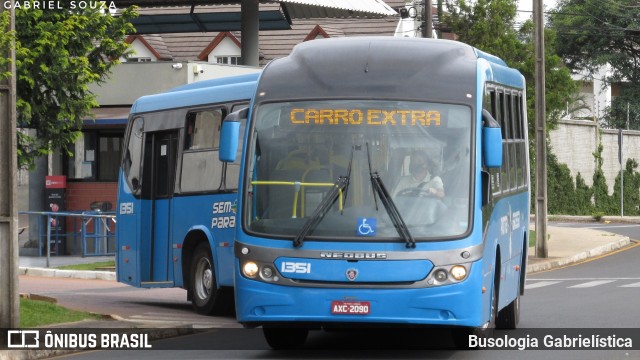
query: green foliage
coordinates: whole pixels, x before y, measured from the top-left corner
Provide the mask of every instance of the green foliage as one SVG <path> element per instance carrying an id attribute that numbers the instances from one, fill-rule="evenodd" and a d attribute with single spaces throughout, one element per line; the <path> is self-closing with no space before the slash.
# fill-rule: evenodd
<path id="1" fill-rule="evenodd" d="M 565 164 L 558 163 L 556 156 L 548 152 L 547 167 L 547 188 L 548 214 L 577 215 L 590 215 L 599 220 L 606 215 L 620 215 L 620 175 L 616 177 L 612 196 L 610 195 L 602 167 L 603 163 L 602 152 L 604 147 L 600 144 L 593 154 L 596 161 L 596 167 L 593 177 L 593 184 L 590 188 L 585 182 L 580 173 L 576 174 L 575 185 L 568 168 Z M 624 216 L 640 216 L 640 173 L 638 173 L 638 162 L 634 159 L 627 159 L 624 174 Z M 532 189 L 532 197 L 534 193 Z"/>
<path id="2" fill-rule="evenodd" d="M 589 214 L 594 210 L 591 201 L 593 191 L 586 184 L 579 172 L 576 177 L 575 184 L 569 169 L 565 164 L 559 163 L 556 156 L 549 149 L 547 152 L 547 201 L 548 213 L 552 214 L 575 215 L 580 215 Z"/>
<path id="3" fill-rule="evenodd" d="M 529 121 L 529 139 L 533 142 L 535 138 L 535 81 L 535 52 L 533 34 L 534 27 L 532 22 L 528 21 L 516 32 L 515 27 L 515 21 L 517 6 L 517 0 L 481 0 L 475 1 L 457 0 L 447 5 L 449 14 L 445 16 L 444 22 L 448 24 L 461 41 L 502 58 L 508 65 L 517 69 L 523 74 L 527 83 L 527 113 Z M 566 107 L 566 103 L 578 93 L 578 84 L 572 80 L 570 72 L 564 65 L 561 58 L 555 53 L 556 35 L 554 31 L 545 29 L 545 74 L 547 129 L 555 128 L 558 120 Z"/>
<path id="4" fill-rule="evenodd" d="M 6 54 L 10 49 L 15 36 L 15 32 L 11 31 L 6 31 L 9 29 L 10 21 L 10 15 L 9 11 L 4 11 L 0 13 L 0 80 L 6 79 L 11 76 L 9 68 L 10 62 L 11 64 L 11 59 L 5 57 Z"/>
<path id="5" fill-rule="evenodd" d="M 22 133 L 18 135 L 18 162 L 21 167 L 32 166 L 36 157 L 46 154 L 55 149 L 67 150 L 77 137 L 83 120 L 91 117 L 90 109 L 99 106 L 94 96 L 89 90 L 89 84 L 104 82 L 119 58 L 128 52 L 129 45 L 124 42 L 126 34 L 135 32 L 130 20 L 136 16 L 135 8 L 129 8 L 117 17 L 102 13 L 100 9 L 81 8 L 60 10 L 16 9 L 17 44 L 16 49 L 18 127 L 36 129 L 38 135 L 31 137 Z"/>
<path id="6" fill-rule="evenodd" d="M 617 209 L 619 213 L 619 207 L 617 207 L 612 197 L 608 193 L 608 188 L 602 167 L 603 163 L 602 152 L 604 148 L 600 143 L 596 151 L 593 155 L 596 161 L 596 168 L 593 177 L 593 186 L 592 184 L 593 193 L 594 209 L 596 212 L 600 212 L 606 215 L 614 214 Z"/>
<path id="7" fill-rule="evenodd" d="M 579 172 L 576 176 L 575 196 L 572 201 L 575 203 L 576 215 L 584 214 L 588 214 L 592 212 L 593 206 L 591 201 L 593 194 L 593 190 L 585 183 L 584 179 Z"/>
<path id="8" fill-rule="evenodd" d="M 576 211 L 573 200 L 575 196 L 575 186 L 569 168 L 564 164 L 558 163 L 556 156 L 549 151 L 547 153 L 547 187 L 548 201 L 547 203 L 548 213 L 555 214 L 563 213 L 569 215 L 575 215 Z"/>
<path id="9" fill-rule="evenodd" d="M 640 104 L 638 100 L 640 97 L 640 84 L 632 83 L 623 83 L 619 84 L 620 90 L 620 95 L 612 98 L 611 105 L 604 110 L 605 114 L 602 119 L 605 125 L 610 128 L 619 129 L 627 129 L 627 118 L 629 125 L 629 129 L 640 130 Z"/>
<path id="10" fill-rule="evenodd" d="M 20 299 L 20 328 L 30 328 L 53 324 L 66 323 L 79 321 L 89 319 L 100 320 L 101 316 L 85 312 L 70 310 L 55 304 L 43 301 L 24 299 Z"/>
<path id="11" fill-rule="evenodd" d="M 560 38 L 556 45 L 557 53 L 564 58 L 571 69 L 578 70 L 597 71 L 599 67 L 608 64 L 612 65 L 612 78 L 619 79 L 640 80 L 640 64 L 637 60 L 640 56 L 640 19 L 637 15 L 637 0 L 611 0 L 607 1 L 589 0 L 560 0 L 557 4 L 557 11 L 552 13 L 549 18 L 549 25 L 557 30 Z"/>
<path id="12" fill-rule="evenodd" d="M 82 270 L 97 271 L 95 270 L 102 271 L 107 271 L 111 268 L 115 268 L 115 262 L 113 259 L 112 261 L 96 262 L 94 263 L 82 264 L 66 265 L 57 267 L 58 269 L 69 270 Z"/>
<path id="13" fill-rule="evenodd" d="M 601 77 L 598 73 L 603 66 L 608 66 L 605 81 L 624 83 L 619 98 L 614 99 L 603 120 L 610 127 L 619 128 L 626 124 L 627 104 L 630 103 L 630 129 L 640 129 L 640 110 L 636 101 L 640 92 L 640 20 L 638 14 L 638 0 L 611 0 L 607 1 L 587 0 L 559 0 L 556 10 L 549 17 L 549 24 L 557 33 L 559 38 L 555 45 L 556 51 L 572 70 L 586 72 L 591 75 Z"/>
<path id="14" fill-rule="evenodd" d="M 624 185 L 624 215 L 629 216 L 635 216 L 640 215 L 640 210 L 638 206 L 640 205 L 640 174 L 636 171 L 638 167 L 638 162 L 634 159 L 628 159 L 625 165 L 623 187 Z M 617 205 L 615 214 L 618 215 L 620 206 L 620 178 L 619 174 L 616 178 L 614 190 L 612 197 L 615 204 Z"/>

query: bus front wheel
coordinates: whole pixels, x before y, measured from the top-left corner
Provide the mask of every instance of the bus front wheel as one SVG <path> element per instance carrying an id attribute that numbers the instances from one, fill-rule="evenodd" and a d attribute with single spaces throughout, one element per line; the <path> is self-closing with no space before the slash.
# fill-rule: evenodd
<path id="1" fill-rule="evenodd" d="M 519 321 L 520 315 L 520 292 L 518 291 L 515 299 L 508 305 L 499 312 L 496 321 L 496 327 L 499 329 L 516 329 Z"/>
<path id="2" fill-rule="evenodd" d="M 226 315 L 231 307 L 229 296 L 225 292 L 223 288 L 218 288 L 210 249 L 207 243 L 201 243 L 196 248 L 193 255 L 190 268 L 190 286 L 192 293 L 192 305 L 199 314 Z"/>

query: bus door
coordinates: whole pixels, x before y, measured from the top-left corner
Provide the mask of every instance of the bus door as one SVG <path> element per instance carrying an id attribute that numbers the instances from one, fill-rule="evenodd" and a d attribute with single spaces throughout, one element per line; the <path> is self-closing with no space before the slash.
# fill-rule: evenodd
<path id="1" fill-rule="evenodd" d="M 170 230 L 171 207 L 174 190 L 179 130 L 169 131 L 150 132 L 145 134 L 142 190 L 143 198 L 150 199 L 146 204 L 147 208 L 143 210 L 141 242 L 141 264 L 142 284 L 149 286 L 173 286 L 173 278 L 170 272 L 170 257 L 171 251 Z"/>

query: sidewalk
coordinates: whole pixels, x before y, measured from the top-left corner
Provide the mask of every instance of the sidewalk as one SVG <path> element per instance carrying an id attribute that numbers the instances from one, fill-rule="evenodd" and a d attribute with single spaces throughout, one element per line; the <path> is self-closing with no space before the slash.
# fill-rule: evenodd
<path id="1" fill-rule="evenodd" d="M 116 279 L 115 272 L 109 271 L 64 270 L 55 268 L 61 266 L 110 261 L 116 258 L 113 256 L 82 257 L 78 256 L 51 256 L 49 260 L 49 268 L 46 267 L 46 257 L 31 257 L 21 256 L 19 259 L 19 275 L 37 276 L 46 277 L 72 278 L 81 279 L 93 279 L 115 281 Z"/>
<path id="2" fill-rule="evenodd" d="M 535 256 L 536 251 L 535 247 L 530 247 L 527 268 L 527 273 L 534 273 L 553 269 L 576 263 L 612 252 L 631 244 L 631 240 L 628 237 L 603 231 L 586 228 L 574 228 L 554 226 L 547 226 L 548 241 L 547 244 L 548 258 L 540 258 Z"/>

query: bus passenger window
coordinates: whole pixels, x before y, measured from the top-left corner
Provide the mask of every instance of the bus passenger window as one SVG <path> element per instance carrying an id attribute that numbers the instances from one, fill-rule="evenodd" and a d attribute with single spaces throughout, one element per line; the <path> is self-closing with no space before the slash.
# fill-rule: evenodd
<path id="1" fill-rule="evenodd" d="M 208 149 L 219 148 L 219 136 L 221 123 L 224 115 L 222 109 L 214 109 L 216 110 L 211 110 L 189 113 L 187 116 L 187 136 L 185 144 L 185 149 L 187 150 Z"/>

